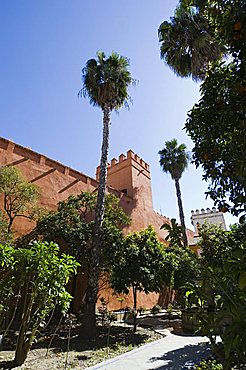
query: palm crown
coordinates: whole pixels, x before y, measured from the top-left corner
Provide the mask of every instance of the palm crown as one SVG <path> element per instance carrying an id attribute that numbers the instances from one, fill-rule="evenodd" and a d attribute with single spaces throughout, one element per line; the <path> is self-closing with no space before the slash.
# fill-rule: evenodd
<path id="1" fill-rule="evenodd" d="M 161 57 L 178 76 L 185 77 L 191 76 L 195 80 L 199 80 L 204 79 L 209 63 L 220 59 L 224 51 L 213 38 L 211 34 L 209 24 L 205 18 L 200 14 L 195 12 L 190 9 L 185 9 L 182 7 L 176 10 L 175 16 L 171 18 L 171 22 L 164 21 L 160 26 L 158 32 L 159 40 L 161 43 L 160 53 Z"/>
<path id="2" fill-rule="evenodd" d="M 83 86 L 79 93 L 80 96 L 88 97 L 90 102 L 94 106 L 98 106 L 103 109 L 107 106 L 111 110 L 117 110 L 125 104 L 126 106 L 129 99 L 128 91 L 128 87 L 134 82 L 128 69 L 129 63 L 128 59 L 113 52 L 106 60 L 104 52 L 101 51 L 97 52 L 97 59 L 92 59 L 88 60 L 86 66 L 82 70 L 82 78 Z"/>
<path id="3" fill-rule="evenodd" d="M 174 179 L 179 180 L 181 177 L 184 171 L 188 166 L 189 158 L 189 156 L 186 150 L 186 146 L 187 145 L 183 144 L 178 145 L 177 139 L 173 139 L 173 140 L 165 142 L 165 147 L 161 150 L 159 151 L 160 159 L 160 164 L 164 172 L 172 174 L 171 175 L 172 179 Z"/>

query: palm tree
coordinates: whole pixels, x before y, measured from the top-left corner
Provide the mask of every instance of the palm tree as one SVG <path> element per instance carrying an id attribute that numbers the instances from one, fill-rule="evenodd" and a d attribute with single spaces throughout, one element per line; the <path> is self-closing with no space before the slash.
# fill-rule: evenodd
<path id="1" fill-rule="evenodd" d="M 101 150 L 100 171 L 97 200 L 95 214 L 95 221 L 88 278 L 88 283 L 84 311 L 84 317 L 81 335 L 87 337 L 95 338 L 96 332 L 96 319 L 95 312 L 98 290 L 98 284 L 100 261 L 100 249 L 102 237 L 102 225 L 104 214 L 104 204 L 106 188 L 109 141 L 109 134 L 110 118 L 112 110 L 117 110 L 128 103 L 129 98 L 128 91 L 128 87 L 134 82 L 128 69 L 129 65 L 129 60 L 121 56 L 114 52 L 106 59 L 104 52 L 99 51 L 97 54 L 97 59 L 91 59 L 87 61 L 85 68 L 82 69 L 82 88 L 79 93 L 79 96 L 87 97 L 92 105 L 102 108 L 103 115 L 103 137 Z"/>
<path id="2" fill-rule="evenodd" d="M 164 21 L 160 26 L 158 32 L 159 40 L 161 44 L 160 51 L 161 57 L 174 72 L 179 76 L 184 77 L 188 77 L 192 76 L 193 80 L 204 80 L 209 64 L 220 59 L 225 51 L 224 48 L 217 43 L 212 35 L 208 21 L 205 18 L 199 11 L 194 11 L 192 7 L 182 7 L 182 4 L 176 11 L 175 16 L 171 18 L 170 22 Z"/>
<path id="3" fill-rule="evenodd" d="M 182 144 L 178 145 L 177 139 L 173 139 L 173 140 L 165 142 L 165 147 L 157 153 L 160 155 L 160 160 L 159 162 L 163 172 L 170 174 L 175 183 L 177 199 L 178 203 L 180 220 L 182 229 L 184 246 L 188 246 L 188 242 L 186 232 L 183 208 L 182 203 L 180 186 L 179 181 L 184 171 L 188 166 L 189 156 L 186 150 L 186 145 Z"/>

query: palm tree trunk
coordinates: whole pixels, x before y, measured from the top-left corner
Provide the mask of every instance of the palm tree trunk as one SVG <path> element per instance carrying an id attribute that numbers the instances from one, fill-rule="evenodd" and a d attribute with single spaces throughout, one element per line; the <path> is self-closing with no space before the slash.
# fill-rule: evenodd
<path id="1" fill-rule="evenodd" d="M 100 265 L 100 251 L 102 235 L 102 225 L 104 214 L 104 204 L 106 188 L 108 155 L 109 143 L 109 135 L 110 115 L 111 111 L 109 107 L 106 105 L 103 110 L 103 138 L 101 152 L 100 170 L 98 192 L 95 214 L 95 221 L 92 245 L 89 272 L 88 285 L 86 295 L 83 320 L 80 335 L 85 338 L 95 338 L 96 334 L 96 305 L 98 290 L 98 285 Z"/>
<path id="2" fill-rule="evenodd" d="M 133 285 L 133 293 L 134 303 L 133 307 L 134 311 L 133 318 L 133 322 L 134 330 L 133 328 L 134 334 L 137 330 L 137 287 Z"/>
<path id="3" fill-rule="evenodd" d="M 183 242 L 185 246 L 188 246 L 188 242 L 186 233 L 186 229 L 184 215 L 182 201 L 181 197 L 181 193 L 179 181 L 178 179 L 174 179 L 175 183 L 177 199 L 178 203 L 179 213 L 180 219 L 183 235 Z"/>

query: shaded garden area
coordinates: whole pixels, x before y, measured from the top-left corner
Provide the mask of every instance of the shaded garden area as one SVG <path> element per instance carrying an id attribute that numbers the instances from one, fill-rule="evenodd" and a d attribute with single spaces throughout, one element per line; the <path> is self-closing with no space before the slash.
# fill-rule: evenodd
<path id="1" fill-rule="evenodd" d="M 97 327 L 97 337 L 92 340 L 82 340 L 79 336 L 79 328 L 80 324 L 73 315 L 70 321 L 68 320 L 57 329 L 56 325 L 51 325 L 37 340 L 33 345 L 25 362 L 24 369 L 35 369 L 40 370 L 45 368 L 49 369 L 78 368 L 82 369 L 131 350 L 149 342 L 163 338 L 163 335 L 159 334 L 149 327 L 149 328 L 138 327 L 137 333 L 133 333 L 132 326 L 122 323 L 119 325 L 115 324 Z M 4 349 L 1 353 L 0 360 L 0 368 L 11 369 L 13 364 L 12 361 L 14 355 L 15 341 L 14 333 L 12 331 L 5 342 Z"/>

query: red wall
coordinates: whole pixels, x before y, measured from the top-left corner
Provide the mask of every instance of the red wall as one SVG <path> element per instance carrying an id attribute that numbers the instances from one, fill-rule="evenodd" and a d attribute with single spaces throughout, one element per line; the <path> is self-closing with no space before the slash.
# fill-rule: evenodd
<path id="1" fill-rule="evenodd" d="M 0 166 L 16 166 L 28 180 L 38 186 L 40 190 L 40 205 L 49 209 L 55 210 L 58 202 L 66 199 L 70 195 L 76 195 L 83 191 L 87 191 L 91 192 L 95 190 L 98 184 L 96 180 L 30 149 L 21 146 L 3 138 L 0 138 Z M 131 151 L 128 151 L 127 156 L 122 155 L 117 159 L 112 160 L 108 168 L 108 190 L 120 198 L 120 203 L 125 211 L 131 218 L 131 225 L 126 228 L 124 232 L 137 231 L 147 227 L 151 224 L 155 229 L 161 241 L 165 242 L 166 231 L 159 229 L 163 223 L 170 223 L 169 219 L 153 211 L 152 202 L 151 183 L 149 165 Z M 17 237 L 32 230 L 35 225 L 35 223 L 24 218 L 15 219 L 13 227 Z M 152 307 L 159 299 L 159 294 L 141 294 L 139 297 L 139 306 Z M 77 280 L 77 290 L 75 306 L 78 308 L 83 297 L 85 289 L 85 278 L 80 276 Z M 112 289 L 104 289 L 101 294 L 109 301 L 109 309 L 120 309 L 120 304 L 112 293 Z M 132 296 L 125 297 L 124 306 L 132 306 Z M 187 230 L 188 236 L 192 237 L 194 232 Z M 127 191 L 127 195 L 122 192 L 122 190 Z M 99 172 L 97 168 L 97 177 Z"/>

